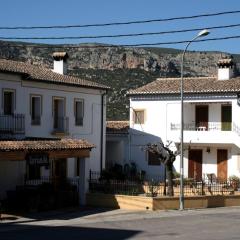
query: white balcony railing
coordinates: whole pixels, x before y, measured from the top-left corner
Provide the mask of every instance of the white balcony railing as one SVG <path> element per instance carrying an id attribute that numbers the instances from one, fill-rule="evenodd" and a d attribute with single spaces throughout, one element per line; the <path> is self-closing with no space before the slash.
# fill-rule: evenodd
<path id="1" fill-rule="evenodd" d="M 210 122 L 202 124 L 197 124 L 193 122 L 194 123 L 184 123 L 184 130 L 187 131 L 232 131 L 232 123 L 230 122 Z M 171 131 L 178 130 L 180 130 L 180 124 L 178 123 L 171 123 Z M 240 134 L 240 130 L 239 128 L 239 132 Z"/>

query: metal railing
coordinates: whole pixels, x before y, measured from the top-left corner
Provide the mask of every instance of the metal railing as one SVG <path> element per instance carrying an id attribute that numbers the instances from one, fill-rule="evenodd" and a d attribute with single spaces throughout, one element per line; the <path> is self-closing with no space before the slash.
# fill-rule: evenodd
<path id="1" fill-rule="evenodd" d="M 98 192 L 110 194 L 135 195 L 140 195 L 152 197 L 162 196 L 166 195 L 166 190 L 168 186 L 168 181 L 165 182 L 159 178 L 160 180 L 155 179 L 149 180 L 136 178 L 118 179 L 108 179 L 95 172 L 92 172 L 89 177 L 89 192 Z M 212 180 L 205 178 L 200 180 L 188 179 L 184 179 L 184 192 L 185 196 L 213 195 L 235 194 L 235 192 L 239 189 L 240 185 L 239 181 L 228 180 L 230 179 L 224 180 L 216 179 Z M 179 196 L 180 192 L 180 179 L 173 179 L 173 186 L 174 196 Z"/>
<path id="2" fill-rule="evenodd" d="M 69 132 L 69 118 L 67 117 L 54 117 L 53 120 L 53 132 L 56 133 L 61 133 L 68 134 Z"/>
<path id="3" fill-rule="evenodd" d="M 184 123 L 184 130 L 191 131 L 232 131 L 232 122 L 212 122 L 196 124 L 197 123 L 193 122 L 191 123 Z M 173 131 L 176 130 L 180 130 L 180 123 L 171 123 L 170 129 Z"/>
<path id="4" fill-rule="evenodd" d="M 24 134 L 25 132 L 25 115 L 23 114 L 13 114 L 11 115 L 0 115 L 0 132 L 2 133 L 19 134 Z"/>
<path id="5" fill-rule="evenodd" d="M 70 177 L 65 178 L 53 177 L 47 176 L 43 176 L 45 177 L 33 178 L 35 179 L 30 179 L 26 177 L 24 183 L 25 186 L 38 186 L 44 184 L 51 184 L 56 188 L 64 188 L 73 187 L 77 189 L 78 192 L 79 190 L 79 178 L 77 177 L 70 178 Z"/>

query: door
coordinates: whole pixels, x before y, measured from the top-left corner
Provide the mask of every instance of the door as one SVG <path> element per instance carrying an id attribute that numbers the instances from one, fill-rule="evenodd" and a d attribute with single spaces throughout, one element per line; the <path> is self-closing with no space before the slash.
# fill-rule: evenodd
<path id="1" fill-rule="evenodd" d="M 189 160 L 188 173 L 188 177 L 191 178 L 192 178 L 198 181 L 201 181 L 202 177 L 202 150 L 189 150 Z"/>
<path id="2" fill-rule="evenodd" d="M 53 162 L 53 180 L 54 184 L 56 187 L 60 187 L 62 184 L 66 182 L 67 172 L 67 162 L 65 158 L 63 159 L 54 159 Z"/>
<path id="3" fill-rule="evenodd" d="M 208 128 L 208 105 L 198 105 L 200 106 L 196 106 L 196 112 L 195 116 L 196 122 L 196 128 L 198 129 L 204 127 L 206 131 Z"/>
<path id="4" fill-rule="evenodd" d="M 224 149 L 218 149 L 217 152 L 217 175 L 218 179 L 222 180 L 226 180 L 227 178 L 227 165 L 228 155 L 228 151 Z"/>
<path id="5" fill-rule="evenodd" d="M 54 99 L 53 107 L 54 123 L 54 129 L 56 130 L 63 131 L 64 127 L 64 119 L 65 111 L 64 107 L 65 109 L 64 99 Z"/>
<path id="6" fill-rule="evenodd" d="M 221 130 L 224 131 L 231 131 L 232 121 L 232 109 L 231 105 L 222 105 L 221 110 Z"/>
<path id="7" fill-rule="evenodd" d="M 3 97 L 4 103 L 4 115 L 9 115 L 13 114 L 14 110 L 14 92 L 10 91 L 4 91 L 4 99 Z"/>

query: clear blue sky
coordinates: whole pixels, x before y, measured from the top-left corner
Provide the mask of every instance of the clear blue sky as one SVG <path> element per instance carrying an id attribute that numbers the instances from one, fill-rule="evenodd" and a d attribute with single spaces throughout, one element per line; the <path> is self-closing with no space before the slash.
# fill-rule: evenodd
<path id="1" fill-rule="evenodd" d="M 80 24 L 103 23 L 119 21 L 124 21 L 139 20 L 185 16 L 224 11 L 240 10 L 240 0 L 170 0 L 167 1 L 155 0 L 73 0 L 8 0 L 6 1 L 1 1 L 1 5 L 0 26 L 30 26 L 53 25 L 69 25 Z M 233 24 L 240 24 L 240 14 L 225 15 L 225 16 L 202 18 L 189 20 L 125 26 L 99 28 L 79 29 L 55 30 L 12 31 L 0 30 L 0 36 L 24 36 L 28 37 L 33 36 L 70 36 L 108 34 L 117 34 L 143 32 L 161 31 L 192 28 Z M 169 41 L 189 40 L 196 34 L 195 32 L 169 35 L 114 39 L 103 39 L 96 41 L 99 42 L 117 44 L 126 44 L 149 43 Z M 229 40 L 199 43 L 192 44 L 190 50 L 209 50 L 224 51 L 232 53 L 240 53 L 240 38 L 233 40 Z M 233 35 L 240 35 L 240 27 L 230 29 L 212 30 L 210 37 L 221 37 Z M 89 40 L 40 40 L 44 43 L 70 43 L 91 42 Z M 183 48 L 184 44 L 164 46 L 164 47 Z"/>

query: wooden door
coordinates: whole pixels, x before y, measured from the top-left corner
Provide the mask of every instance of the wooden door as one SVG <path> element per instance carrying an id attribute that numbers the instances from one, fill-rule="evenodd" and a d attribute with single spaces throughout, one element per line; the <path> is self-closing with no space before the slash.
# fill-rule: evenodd
<path id="1" fill-rule="evenodd" d="M 200 181 L 202 178 L 202 150 L 197 149 L 195 150 L 189 150 L 189 160 L 188 173 L 188 177 Z"/>
<path id="2" fill-rule="evenodd" d="M 66 181 L 67 173 L 67 163 L 66 159 L 54 159 L 53 162 L 53 179 L 55 187 L 59 187 Z"/>
<path id="3" fill-rule="evenodd" d="M 231 105 L 222 105 L 221 110 L 221 130 L 224 131 L 231 131 L 232 119 L 232 109 Z"/>
<path id="4" fill-rule="evenodd" d="M 208 105 L 199 105 L 197 106 L 196 107 L 196 112 L 195 116 L 196 122 L 196 128 L 203 127 L 205 127 L 207 131 L 208 127 Z"/>
<path id="5" fill-rule="evenodd" d="M 218 149 L 217 152 L 217 175 L 218 179 L 222 180 L 226 180 L 227 178 L 227 165 L 228 155 L 228 151 L 224 149 Z"/>

